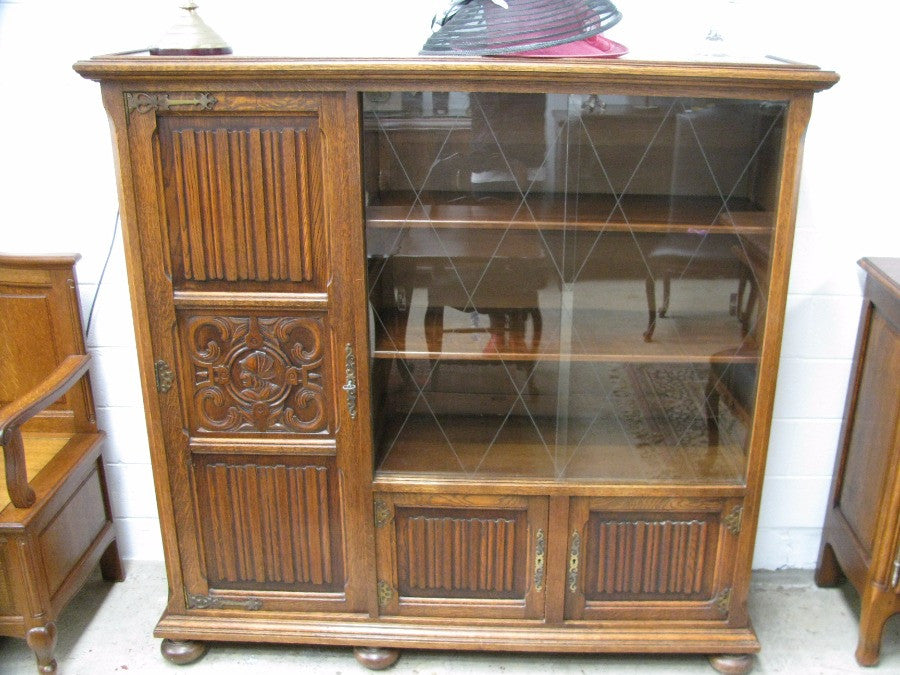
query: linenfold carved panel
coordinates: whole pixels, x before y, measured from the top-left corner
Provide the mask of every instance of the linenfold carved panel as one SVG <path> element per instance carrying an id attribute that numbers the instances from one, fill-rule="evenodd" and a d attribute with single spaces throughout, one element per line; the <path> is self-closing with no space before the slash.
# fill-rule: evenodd
<path id="1" fill-rule="evenodd" d="M 324 260 L 320 247 L 321 182 L 317 144 L 317 125 L 314 117 L 286 120 L 275 118 L 250 124 L 239 118 L 197 118 L 179 116 L 160 119 L 160 139 L 163 154 L 167 219 L 172 248 L 174 280 L 193 282 L 226 281 L 305 283 L 321 279 L 321 271 L 313 268 Z"/>
<path id="2" fill-rule="evenodd" d="M 330 431 L 326 387 L 329 381 L 327 358 L 328 346 L 323 317 L 318 314 L 289 317 L 190 316 L 185 323 L 184 330 L 193 379 L 191 392 L 193 431 L 201 433 L 271 433 L 322 434 Z"/>
<path id="3" fill-rule="evenodd" d="M 485 513 L 482 517 L 471 513 L 449 514 L 445 512 L 427 516 L 417 509 L 398 509 L 396 521 L 399 582 L 401 595 L 432 597 L 509 598 L 522 597 L 524 593 L 522 578 L 526 556 L 524 513 Z"/>
<path id="4" fill-rule="evenodd" d="M 334 470 L 331 461 L 290 465 L 276 461 L 269 464 L 255 463 L 248 457 L 234 463 L 214 460 L 200 461 L 196 469 L 207 563 L 207 577 L 212 588 L 290 588 L 295 590 L 340 591 L 343 584 L 339 509 L 336 505 Z"/>
<path id="5" fill-rule="evenodd" d="M 647 520 L 624 518 L 609 514 L 592 513 L 588 523 L 585 574 L 585 597 L 589 599 L 622 599 L 681 598 L 702 597 L 709 592 L 709 574 L 715 563 L 714 556 L 718 525 L 717 519 L 674 518 L 670 520 Z"/>

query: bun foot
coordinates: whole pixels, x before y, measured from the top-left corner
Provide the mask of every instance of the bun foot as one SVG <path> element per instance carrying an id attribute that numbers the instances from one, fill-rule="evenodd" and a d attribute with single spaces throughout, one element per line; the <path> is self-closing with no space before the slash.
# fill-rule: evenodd
<path id="1" fill-rule="evenodd" d="M 168 639 L 163 639 L 160 647 L 163 657 L 170 662 L 177 665 L 186 665 L 195 662 L 204 656 L 208 650 L 208 646 L 205 642 L 191 641 L 180 641 Z"/>
<path id="2" fill-rule="evenodd" d="M 717 672 L 729 675 L 742 675 L 749 672 L 752 668 L 754 659 L 753 655 L 749 654 L 741 654 L 737 655 L 711 655 L 708 657 L 711 665 Z"/>
<path id="3" fill-rule="evenodd" d="M 357 661 L 363 666 L 371 670 L 382 670 L 391 667 L 398 659 L 400 654 L 398 649 L 390 648 L 368 647 L 356 647 L 354 650 L 354 655 Z"/>

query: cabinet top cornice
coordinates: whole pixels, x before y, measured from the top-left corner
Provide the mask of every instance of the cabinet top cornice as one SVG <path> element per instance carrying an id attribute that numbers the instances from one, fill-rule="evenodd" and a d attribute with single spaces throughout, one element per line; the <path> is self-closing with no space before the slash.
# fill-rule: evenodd
<path id="1" fill-rule="evenodd" d="M 459 87 L 478 88 L 499 86 L 513 90 L 551 90 L 572 87 L 606 87 L 662 90 L 676 88 L 700 92 L 783 92 L 788 94 L 811 93 L 829 88 L 839 80 L 836 73 L 801 64 L 651 62 L 627 59 L 615 60 L 564 59 L 546 60 L 503 58 L 311 59 L 220 57 L 154 57 L 147 55 L 108 55 L 76 63 L 74 69 L 84 77 L 99 81 L 189 80 L 206 82 L 251 79 L 257 81 L 300 81 L 324 88 L 385 89 L 419 86 L 447 88 Z"/>

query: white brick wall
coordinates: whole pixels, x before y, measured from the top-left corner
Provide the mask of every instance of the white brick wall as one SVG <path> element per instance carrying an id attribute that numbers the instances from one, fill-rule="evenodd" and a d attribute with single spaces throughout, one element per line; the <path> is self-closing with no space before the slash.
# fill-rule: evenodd
<path id="1" fill-rule="evenodd" d="M 675 6 L 662 0 L 617 0 L 626 19 L 610 34 L 638 51 L 692 51 L 714 23 L 724 33 L 731 49 L 785 55 L 839 71 L 843 81 L 817 98 L 807 140 L 780 380 L 778 386 L 755 564 L 759 568 L 813 567 L 830 479 L 858 319 L 861 277 L 854 262 L 863 255 L 900 255 L 899 223 L 879 197 L 894 198 L 900 142 L 887 100 L 894 74 L 887 52 L 900 16 L 896 3 L 860 0 L 849 13 L 834 1 L 712 0 Z M 0 251 L 25 253 L 80 252 L 79 289 L 87 313 L 110 242 L 117 205 L 109 132 L 96 85 L 80 79 L 71 69 L 72 62 L 95 54 L 145 46 L 171 23 L 178 2 L 92 0 L 76 3 L 44 0 L 0 1 Z M 110 436 L 104 453 L 123 555 L 128 558 L 161 559 L 162 553 L 141 402 L 121 240 L 118 236 L 98 298 L 88 343 L 96 359 L 92 375 L 100 423 Z M 257 44 L 270 54 L 355 55 L 370 47 L 377 53 L 413 54 L 421 43 L 437 1 L 395 0 L 389 4 L 358 0 L 335 3 L 258 2 L 252 4 L 205 0 L 201 14 L 240 51 L 251 54 Z M 247 20 L 252 17 L 260 29 L 249 34 Z"/>

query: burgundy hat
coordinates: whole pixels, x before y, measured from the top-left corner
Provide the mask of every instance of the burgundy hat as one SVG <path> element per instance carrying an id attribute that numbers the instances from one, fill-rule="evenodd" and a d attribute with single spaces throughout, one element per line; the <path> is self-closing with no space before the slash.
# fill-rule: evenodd
<path id="1" fill-rule="evenodd" d="M 485 55 L 520 54 L 585 40 L 615 25 L 622 15 L 609 0 L 453 0 L 453 4 L 447 12 L 435 18 L 432 26 L 440 26 L 426 42 L 421 50 L 421 54 L 462 54 Z M 547 53 L 530 54 L 537 56 L 593 56 L 602 55 L 611 56 L 620 54 L 605 53 L 596 46 L 585 45 L 580 48 L 594 53 L 561 54 Z M 608 40 L 607 51 L 628 51 L 620 45 Z"/>

